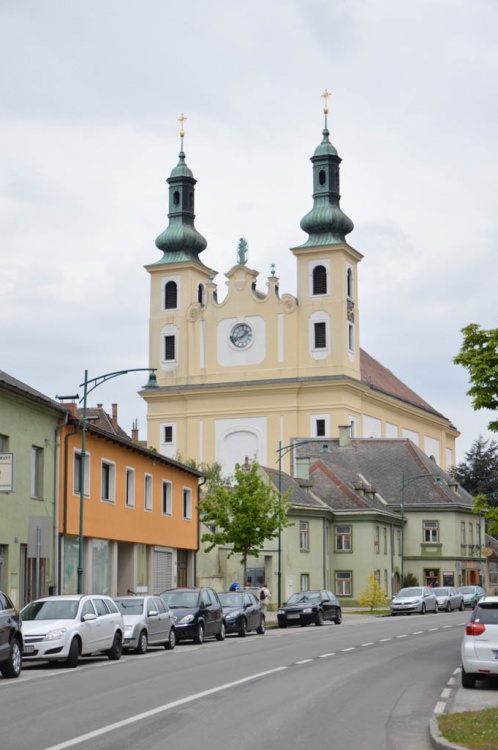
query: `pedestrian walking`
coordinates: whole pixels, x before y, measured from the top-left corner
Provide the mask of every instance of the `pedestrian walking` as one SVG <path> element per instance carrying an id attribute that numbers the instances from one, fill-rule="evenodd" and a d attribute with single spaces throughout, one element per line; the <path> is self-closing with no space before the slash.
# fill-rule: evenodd
<path id="1" fill-rule="evenodd" d="M 260 601 L 262 608 L 263 612 L 266 614 L 269 605 L 271 601 L 272 596 L 270 590 L 264 582 L 260 590 Z"/>

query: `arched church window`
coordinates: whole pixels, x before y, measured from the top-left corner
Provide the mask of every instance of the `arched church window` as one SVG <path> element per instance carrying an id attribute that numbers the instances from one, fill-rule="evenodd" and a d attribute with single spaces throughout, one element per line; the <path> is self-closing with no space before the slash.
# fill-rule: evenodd
<path id="1" fill-rule="evenodd" d="M 318 265 L 313 268 L 313 295 L 319 295 L 327 293 L 327 273 L 326 268 L 322 265 Z"/>
<path id="2" fill-rule="evenodd" d="M 178 296 L 177 291 L 177 286 L 176 282 L 172 281 L 168 281 L 165 286 L 165 290 L 164 309 L 177 309 L 177 300 Z"/>
<path id="3" fill-rule="evenodd" d="M 347 295 L 349 298 L 353 298 L 354 294 L 353 285 L 353 273 L 351 268 L 349 267 L 347 270 Z"/>
<path id="4" fill-rule="evenodd" d="M 175 190 L 173 196 L 173 202 L 175 206 L 178 206 L 180 202 L 180 194 L 178 190 Z"/>
<path id="5" fill-rule="evenodd" d="M 320 170 L 319 173 L 319 182 L 320 186 L 321 186 L 325 185 L 326 181 L 326 174 L 325 170 Z"/>
<path id="6" fill-rule="evenodd" d="M 198 286 L 197 293 L 197 300 L 199 304 L 204 305 L 204 285 L 200 283 Z"/>

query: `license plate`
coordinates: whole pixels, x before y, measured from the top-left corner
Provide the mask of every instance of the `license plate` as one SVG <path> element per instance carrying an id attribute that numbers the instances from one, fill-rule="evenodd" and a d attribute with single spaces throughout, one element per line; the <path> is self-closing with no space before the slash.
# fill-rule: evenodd
<path id="1" fill-rule="evenodd" d="M 298 614 L 288 614 L 288 619 L 299 619 L 300 615 Z"/>
<path id="2" fill-rule="evenodd" d="M 23 650 L 23 654 L 27 654 L 34 653 L 35 649 L 34 645 L 25 645 Z"/>

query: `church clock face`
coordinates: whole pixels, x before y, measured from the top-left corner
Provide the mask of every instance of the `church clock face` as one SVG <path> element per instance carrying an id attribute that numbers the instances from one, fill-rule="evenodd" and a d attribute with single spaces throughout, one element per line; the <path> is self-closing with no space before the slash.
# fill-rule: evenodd
<path id="1" fill-rule="evenodd" d="M 232 330 L 230 336 L 230 340 L 234 346 L 241 349 L 247 347 L 251 342 L 253 337 L 253 333 L 251 327 L 245 323 L 241 323 L 236 325 Z"/>

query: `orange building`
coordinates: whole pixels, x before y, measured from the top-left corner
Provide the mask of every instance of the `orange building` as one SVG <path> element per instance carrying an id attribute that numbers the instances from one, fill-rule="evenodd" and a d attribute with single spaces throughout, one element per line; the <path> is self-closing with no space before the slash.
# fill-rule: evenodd
<path id="1" fill-rule="evenodd" d="M 113 404 L 113 416 L 109 417 L 101 406 L 87 411 L 97 421 L 87 422 L 83 512 L 80 530 L 80 502 L 81 423 L 74 403 L 61 434 L 60 486 L 59 501 L 59 586 L 61 593 L 77 592 L 77 578 L 81 532 L 83 564 L 83 592 L 125 595 L 130 592 L 157 593 L 169 587 L 195 584 L 195 553 L 198 548 L 198 491 L 201 475 L 198 471 L 145 447 L 128 437 L 117 423 L 117 407 Z"/>

